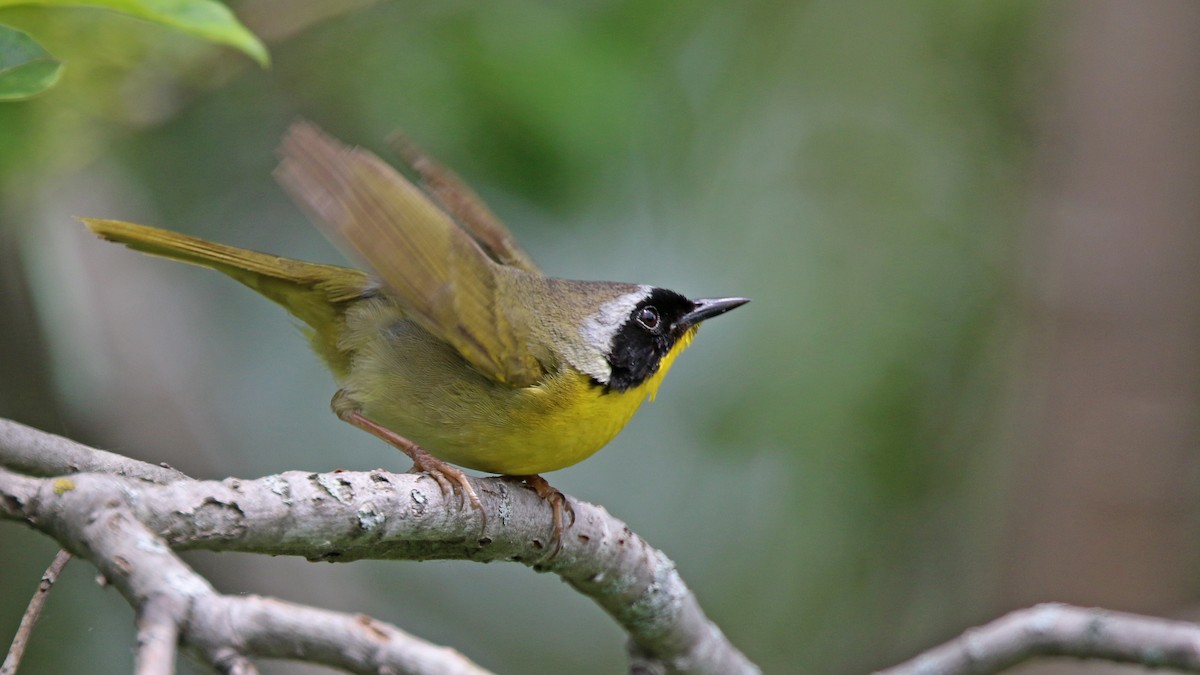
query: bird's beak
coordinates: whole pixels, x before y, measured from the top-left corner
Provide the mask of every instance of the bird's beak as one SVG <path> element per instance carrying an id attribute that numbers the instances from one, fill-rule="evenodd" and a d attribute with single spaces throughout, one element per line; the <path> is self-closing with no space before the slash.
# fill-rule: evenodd
<path id="1" fill-rule="evenodd" d="M 693 301 L 693 310 L 686 314 L 678 321 L 677 326 L 683 328 L 694 326 L 705 320 L 727 312 L 749 302 L 747 298 L 732 297 L 732 298 L 698 299 Z"/>

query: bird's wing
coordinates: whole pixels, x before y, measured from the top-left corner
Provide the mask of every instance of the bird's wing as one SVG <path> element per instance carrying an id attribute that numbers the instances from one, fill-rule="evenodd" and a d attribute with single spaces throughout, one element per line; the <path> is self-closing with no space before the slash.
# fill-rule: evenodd
<path id="1" fill-rule="evenodd" d="M 532 259 L 520 246 L 513 235 L 504 224 L 473 190 L 452 171 L 438 163 L 402 134 L 395 134 L 390 143 L 409 165 L 420 174 L 423 186 L 454 219 L 464 227 L 493 259 L 502 264 L 536 274 L 542 274 Z"/>
<path id="2" fill-rule="evenodd" d="M 380 278 L 391 296 L 425 329 L 447 341 L 476 369 L 495 380 L 515 386 L 529 386 L 543 376 L 542 365 L 531 355 L 527 343 L 528 334 L 520 311 L 507 311 L 500 295 L 501 275 L 519 273 L 495 263 L 459 225 L 405 178 L 369 151 L 344 145 L 305 120 L 292 125 L 279 148 L 282 160 L 275 176 L 296 201 L 312 213 L 319 227 Z"/>

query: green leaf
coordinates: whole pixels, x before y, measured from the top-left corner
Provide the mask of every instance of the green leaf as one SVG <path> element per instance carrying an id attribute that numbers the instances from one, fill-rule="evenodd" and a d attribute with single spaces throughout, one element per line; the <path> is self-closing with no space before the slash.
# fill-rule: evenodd
<path id="1" fill-rule="evenodd" d="M 59 79 L 62 69 L 62 63 L 56 59 L 27 34 L 0 24 L 0 101 L 7 101 L 25 99 L 40 93 L 52 87 Z"/>
<path id="2" fill-rule="evenodd" d="M 267 49 L 257 37 L 238 21 L 232 12 L 223 4 L 214 0 L 0 0 L 0 7 L 27 5 L 70 7 L 91 7 L 108 9 L 181 30 L 207 40 L 231 46 L 245 53 L 264 67 L 269 66 L 270 58 Z"/>

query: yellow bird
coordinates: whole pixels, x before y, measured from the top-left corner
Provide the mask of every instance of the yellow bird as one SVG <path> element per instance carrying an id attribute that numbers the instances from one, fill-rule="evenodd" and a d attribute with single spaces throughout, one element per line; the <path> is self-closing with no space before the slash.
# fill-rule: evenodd
<path id="1" fill-rule="evenodd" d="M 446 492 L 458 485 L 465 499 L 478 509 L 480 501 L 462 471 L 451 465 L 519 477 L 553 505 L 555 548 L 561 534 L 565 498 L 538 475 L 578 463 L 604 446 L 625 426 L 645 399 L 652 398 L 679 353 L 690 343 L 700 322 L 746 303 L 746 298 L 691 299 L 667 289 L 623 283 L 564 280 L 543 275 L 501 222 L 463 182 L 406 142 L 399 151 L 421 176 L 428 195 L 372 153 L 341 144 L 308 122 L 297 122 L 284 137 L 277 179 L 327 234 L 372 272 L 299 261 L 214 243 L 170 231 L 112 220 L 82 219 L 96 235 L 140 251 L 218 270 L 283 306 L 305 324 L 311 345 L 340 383 L 331 405 L 338 417 L 396 446 L 414 461 L 414 470 L 429 472 Z"/>

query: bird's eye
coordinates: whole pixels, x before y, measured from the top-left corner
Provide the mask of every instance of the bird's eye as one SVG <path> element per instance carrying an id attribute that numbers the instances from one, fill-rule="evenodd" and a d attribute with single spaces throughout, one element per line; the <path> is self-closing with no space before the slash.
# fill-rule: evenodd
<path id="1" fill-rule="evenodd" d="M 638 311 L 636 317 L 637 322 L 645 328 L 649 330 L 655 330 L 658 326 L 660 322 L 660 318 L 656 309 L 652 306 L 646 306 Z"/>

